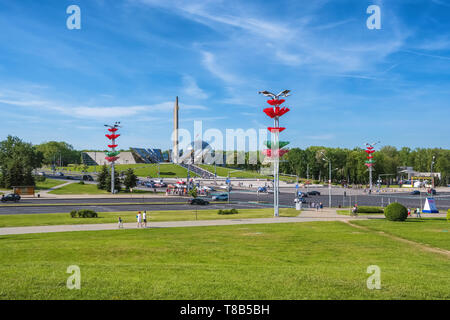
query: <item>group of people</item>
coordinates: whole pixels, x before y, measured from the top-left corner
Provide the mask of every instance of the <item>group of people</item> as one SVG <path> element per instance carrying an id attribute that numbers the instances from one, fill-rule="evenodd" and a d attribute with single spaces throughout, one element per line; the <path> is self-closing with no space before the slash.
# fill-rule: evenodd
<path id="1" fill-rule="evenodd" d="M 311 202 L 310 205 L 311 208 L 315 208 L 317 212 L 318 211 L 320 210 L 318 209 L 322 210 L 323 208 L 323 203 L 321 202 L 319 203 Z"/>
<path id="2" fill-rule="evenodd" d="M 419 207 L 415 209 L 414 210 L 417 218 L 421 218 L 421 211 Z M 413 214 L 413 210 L 410 208 L 407 209 L 408 213 L 408 216 L 412 216 L 410 215 Z"/>
<path id="3" fill-rule="evenodd" d="M 139 211 L 136 216 L 137 222 L 137 228 L 147 228 L 147 213 L 145 210 L 143 213 L 140 211 Z M 123 228 L 123 221 L 121 217 L 118 217 L 118 227 L 119 229 Z"/>

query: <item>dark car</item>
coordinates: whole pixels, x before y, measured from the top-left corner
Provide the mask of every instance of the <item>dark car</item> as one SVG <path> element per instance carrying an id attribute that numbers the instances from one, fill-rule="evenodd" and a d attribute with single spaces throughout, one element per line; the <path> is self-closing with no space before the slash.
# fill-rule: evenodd
<path id="1" fill-rule="evenodd" d="M 306 193 L 309 195 L 314 196 L 320 196 L 320 192 L 316 191 L 310 191 Z"/>
<path id="2" fill-rule="evenodd" d="M 435 189 L 430 189 L 430 190 L 429 194 L 434 195 L 438 194 L 437 193 Z"/>
<path id="3" fill-rule="evenodd" d="M 303 198 L 307 198 L 308 197 L 308 193 L 303 192 L 299 191 L 298 194 L 299 197 Z"/>
<path id="4" fill-rule="evenodd" d="M 2 195 L 1 201 L 3 202 L 12 201 L 17 202 L 21 199 L 20 195 L 16 194 L 8 194 L 5 196 L 6 195 Z"/>
<path id="5" fill-rule="evenodd" d="M 94 181 L 93 177 L 90 175 L 83 175 L 83 176 L 82 180 L 87 181 Z"/>
<path id="6" fill-rule="evenodd" d="M 410 195 L 420 195 L 420 191 L 416 190 L 415 190 L 411 192 Z"/>
<path id="7" fill-rule="evenodd" d="M 209 203 L 208 201 L 198 198 L 193 198 L 195 199 L 190 199 L 188 202 L 189 204 L 194 205 L 208 205 Z"/>

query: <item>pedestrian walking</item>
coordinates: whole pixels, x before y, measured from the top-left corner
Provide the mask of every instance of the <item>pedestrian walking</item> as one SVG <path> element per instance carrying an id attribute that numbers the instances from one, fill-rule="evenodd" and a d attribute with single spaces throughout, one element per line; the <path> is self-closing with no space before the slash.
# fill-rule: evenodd
<path id="1" fill-rule="evenodd" d="M 146 210 L 144 210 L 143 215 L 143 220 L 144 226 L 146 229 L 147 225 L 147 215 Z"/>
<path id="2" fill-rule="evenodd" d="M 409 208 L 407 209 L 408 215 L 409 217 L 411 214 L 411 209 Z"/>
<path id="3" fill-rule="evenodd" d="M 421 218 L 420 208 L 418 207 L 416 210 L 416 217 Z"/>
<path id="4" fill-rule="evenodd" d="M 139 211 L 136 217 L 137 219 L 137 228 L 140 228 L 142 223 L 142 216 L 140 211 Z"/>
<path id="5" fill-rule="evenodd" d="M 121 228 L 123 228 L 123 222 L 121 218 L 122 217 L 118 217 L 118 226 L 119 230 Z"/>
<path id="6" fill-rule="evenodd" d="M 323 203 L 320 203 L 320 210 L 324 209 L 323 208 Z"/>
<path id="7" fill-rule="evenodd" d="M 316 205 L 316 211 L 319 211 L 320 205 L 318 202 Z"/>

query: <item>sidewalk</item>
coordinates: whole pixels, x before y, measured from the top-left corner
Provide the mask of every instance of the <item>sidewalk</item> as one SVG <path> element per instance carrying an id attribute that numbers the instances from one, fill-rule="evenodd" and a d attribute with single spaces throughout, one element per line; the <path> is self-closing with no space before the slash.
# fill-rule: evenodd
<path id="1" fill-rule="evenodd" d="M 361 219 L 361 217 L 357 218 L 353 217 L 336 215 L 337 216 L 305 216 L 294 217 L 265 218 L 249 219 L 231 219 L 209 220 L 187 221 L 153 222 L 149 222 L 147 228 L 165 228 L 188 227 L 222 226 L 231 225 L 261 224 L 284 223 L 297 223 L 315 221 L 336 221 Z M 0 228 L 0 235 L 28 234 L 39 233 L 69 232 L 76 231 L 89 231 L 112 230 L 117 230 L 119 226 L 115 223 L 113 224 L 97 224 L 75 225 L 38 226 L 30 227 L 18 227 Z M 137 229 L 136 223 L 124 223 L 124 229 Z"/>

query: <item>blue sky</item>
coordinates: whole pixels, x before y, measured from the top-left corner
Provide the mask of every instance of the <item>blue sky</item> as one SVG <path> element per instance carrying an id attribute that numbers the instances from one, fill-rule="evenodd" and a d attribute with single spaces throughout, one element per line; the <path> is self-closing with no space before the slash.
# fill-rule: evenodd
<path id="1" fill-rule="evenodd" d="M 120 147 L 149 146 L 169 149 L 172 126 L 172 106 L 176 95 L 181 99 L 181 127 L 192 130 L 194 119 L 202 119 L 204 129 L 266 128 L 272 122 L 261 110 L 268 105 L 259 90 L 280 91 L 287 88 L 293 91 L 286 104 L 292 111 L 280 120 L 287 129 L 281 137 L 297 147 L 316 145 L 348 147 L 362 146 L 364 142 L 380 140 L 382 145 L 450 148 L 449 120 L 450 86 L 450 0 L 366 1 L 321 0 L 313 1 L 264 1 L 98 0 L 68 1 L 0 0 L 0 104 L 1 116 L 0 139 L 12 134 L 34 143 L 52 140 L 65 141 L 80 149 L 105 148 L 103 124 L 120 120 L 123 125 Z M 381 30 L 368 30 L 366 8 L 373 3 L 381 7 Z M 81 30 L 68 30 L 66 8 L 74 3 L 81 8 Z"/>

